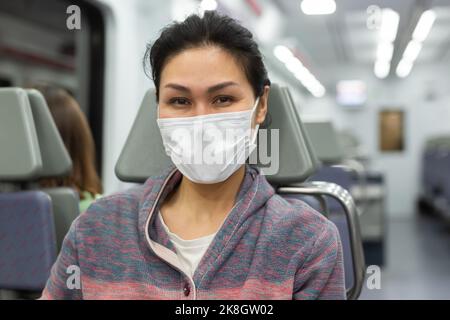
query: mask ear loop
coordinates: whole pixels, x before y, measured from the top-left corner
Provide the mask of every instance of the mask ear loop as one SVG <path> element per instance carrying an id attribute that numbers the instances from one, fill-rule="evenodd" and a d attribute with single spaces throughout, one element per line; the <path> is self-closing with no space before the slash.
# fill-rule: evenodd
<path id="1" fill-rule="evenodd" d="M 251 115 L 250 122 L 250 126 L 251 138 L 250 140 L 251 144 L 255 143 L 257 136 L 260 124 L 256 124 L 256 119 L 255 122 L 255 127 L 253 130 L 252 125 L 253 119 L 255 112 L 257 109 L 259 104 L 260 98 L 261 97 L 257 97 Z"/>

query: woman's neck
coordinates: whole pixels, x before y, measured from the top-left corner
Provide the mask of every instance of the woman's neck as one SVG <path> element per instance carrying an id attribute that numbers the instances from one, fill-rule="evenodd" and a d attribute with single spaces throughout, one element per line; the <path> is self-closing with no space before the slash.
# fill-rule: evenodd
<path id="1" fill-rule="evenodd" d="M 170 230 L 185 239 L 198 237 L 215 232 L 234 205 L 241 185 L 245 175 L 245 166 L 243 166 L 226 180 L 222 182 L 213 184 L 201 184 L 195 183 L 183 177 L 178 187 L 166 200 L 162 206 L 161 211 L 164 219 Z"/>

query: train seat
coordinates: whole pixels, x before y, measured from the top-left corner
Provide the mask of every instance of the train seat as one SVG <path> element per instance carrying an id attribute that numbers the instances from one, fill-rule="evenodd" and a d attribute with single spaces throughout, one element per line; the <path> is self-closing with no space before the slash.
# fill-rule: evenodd
<path id="1" fill-rule="evenodd" d="M 25 91 L 20 89 L 0 89 L 0 149 L 2 153 L 0 160 L 0 290 L 42 290 L 49 275 L 51 267 L 56 258 L 56 248 L 53 216 L 50 197 L 41 191 L 22 191 L 22 185 L 36 178 L 43 167 L 42 155 L 38 140 L 33 116 L 28 97 Z"/>
<path id="2" fill-rule="evenodd" d="M 422 189 L 421 200 L 426 202 L 428 206 L 429 206 L 437 212 L 447 220 L 450 220 L 450 183 L 448 177 L 450 174 L 450 137 L 445 135 L 431 138 L 427 141 L 422 156 Z"/>
<path id="3" fill-rule="evenodd" d="M 30 104 L 36 129 L 38 141 L 40 147 L 42 158 L 42 168 L 39 173 L 38 178 L 53 178 L 66 176 L 72 170 L 72 162 L 58 131 L 45 100 L 41 93 L 36 90 L 32 89 L 26 91 Z M 32 188 L 40 189 L 49 195 L 52 201 L 56 231 L 57 247 L 59 251 L 63 240 L 70 227 L 71 223 L 79 214 L 79 200 L 77 192 L 74 189 L 66 187 L 44 188 L 34 185 Z"/>
<path id="4" fill-rule="evenodd" d="M 56 229 L 57 248 L 60 248 L 64 237 L 70 227 L 71 222 L 79 215 L 78 205 L 79 201 L 76 191 L 71 188 L 64 187 L 52 188 L 43 188 L 36 182 L 40 179 L 66 176 L 72 168 L 72 162 L 51 115 L 45 100 L 41 93 L 34 89 L 28 90 L 17 88 L 0 89 L 0 98 L 4 103 L 4 113 L 8 109 L 20 110 L 24 108 L 28 110 L 27 118 L 23 117 L 23 123 L 27 123 L 30 129 L 24 132 L 28 134 L 33 133 L 30 138 L 33 143 L 21 148 L 22 155 L 18 150 L 15 154 L 11 153 L 10 157 L 1 159 L 8 159 L 16 164 L 0 163 L 6 174 L 11 176 L 15 174 L 13 181 L 19 181 L 17 166 L 21 164 L 27 157 L 31 159 L 29 155 L 34 153 L 37 159 L 31 160 L 40 162 L 34 166 L 33 172 L 27 175 L 22 175 L 20 190 L 40 190 L 50 195 Z M 19 140 L 17 131 L 20 127 L 14 127 L 11 120 L 2 127 L 4 143 L 8 143 L 8 137 L 14 136 L 14 142 Z M 20 97 L 13 101 L 11 97 Z M 8 175 L 3 178 L 8 181 Z M 26 168 L 21 168 L 27 173 Z"/>
<path id="5" fill-rule="evenodd" d="M 269 98 L 269 106 L 277 106 L 277 113 L 272 112 L 272 119 L 271 128 L 282 128 L 288 136 L 280 137 L 280 141 L 284 139 L 288 147 L 296 144 L 292 132 L 300 132 L 306 147 L 298 148 L 297 152 L 310 154 L 313 164 L 313 170 L 291 182 L 279 181 L 278 175 L 268 176 L 269 182 L 278 187 L 278 192 L 285 197 L 296 197 L 308 203 L 314 208 L 328 217 L 337 227 L 339 231 L 343 249 L 345 274 L 345 281 L 348 297 L 354 299 L 358 297 L 362 282 L 365 266 L 359 228 L 358 214 L 352 199 L 346 190 L 332 181 L 320 184 L 315 183 L 316 179 L 311 179 L 320 168 L 320 159 L 310 139 L 310 133 L 304 125 L 299 113 L 288 90 L 274 85 L 271 89 L 271 94 Z M 289 161 L 283 165 L 291 172 L 297 172 L 298 168 Z M 328 215 L 330 203 L 335 204 L 338 214 Z M 296 120 L 293 126 L 286 122 L 286 117 Z M 285 154 L 284 149 L 280 149 L 280 158 Z M 294 155 L 294 159 L 298 159 L 298 155 Z"/>
<path id="6" fill-rule="evenodd" d="M 361 162 L 354 159 L 350 159 L 346 153 L 338 132 L 330 121 L 324 120 L 311 120 L 304 123 L 318 157 L 322 164 L 321 168 L 308 179 L 312 181 L 322 181 L 334 183 L 349 191 L 358 206 L 358 213 L 360 217 L 361 232 L 365 251 L 366 260 L 371 264 L 375 264 L 380 266 L 384 264 L 384 245 L 385 233 L 384 229 L 385 203 L 385 187 L 383 179 L 374 179 L 374 177 L 383 176 L 378 172 L 369 172 Z M 329 213 L 330 219 L 339 224 L 342 217 L 342 207 L 335 199 L 327 198 L 326 203 Z"/>

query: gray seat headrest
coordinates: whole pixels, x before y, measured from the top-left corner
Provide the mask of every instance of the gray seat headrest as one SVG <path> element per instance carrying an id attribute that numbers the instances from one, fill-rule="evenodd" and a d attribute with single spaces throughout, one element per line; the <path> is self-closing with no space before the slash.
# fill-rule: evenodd
<path id="1" fill-rule="evenodd" d="M 275 185 L 283 185 L 302 182 L 315 171 L 317 162 L 308 147 L 308 143 L 299 117 L 287 92 L 276 84 L 272 84 L 268 103 L 271 116 L 271 123 L 267 129 L 279 129 L 279 171 L 275 174 L 266 176 L 269 182 Z M 160 175 L 168 166 L 172 165 L 171 159 L 165 153 L 159 129 L 156 122 L 157 114 L 157 106 L 154 91 L 150 89 L 145 96 L 115 168 L 116 174 L 121 181 L 142 183 L 150 176 Z M 264 172 L 264 166 L 260 166 Z M 270 130 L 268 140 L 270 141 Z"/>
<path id="2" fill-rule="evenodd" d="M 426 140 L 425 148 L 427 149 L 431 149 L 439 147 L 439 148 L 446 149 L 450 149 L 450 135 L 441 135 L 439 136 L 434 136 Z"/>
<path id="3" fill-rule="evenodd" d="M 0 180 L 5 181 L 25 181 L 35 178 L 43 166 L 42 162 L 41 155 L 32 113 L 27 94 L 25 90 L 17 88 L 0 88 L 0 95 Z"/>
<path id="4" fill-rule="evenodd" d="M 55 177 L 67 175 L 72 168 L 72 162 L 58 131 L 44 98 L 41 93 L 36 90 L 26 90 L 19 88 L 5 88 L 0 90 L 0 149 L 2 153 L 0 160 L 0 180 L 7 181 L 30 181 L 46 177 Z"/>
<path id="5" fill-rule="evenodd" d="M 295 106 L 295 103 L 290 91 L 289 92 L 288 88 L 283 88 L 283 89 L 285 93 L 289 98 L 290 102 L 294 109 L 298 119 L 304 140 L 308 150 L 308 153 L 311 158 L 312 166 L 315 169 L 311 171 L 314 171 L 317 169 L 321 166 L 320 160 L 318 158 L 314 148 L 312 145 L 311 139 L 306 129 L 303 121 L 300 116 L 300 112 L 299 108 Z"/>
<path id="6" fill-rule="evenodd" d="M 284 186 L 305 181 L 318 167 L 318 162 L 313 152 L 298 112 L 287 88 L 281 87 L 272 83 L 269 96 L 268 105 L 271 122 L 268 129 L 279 129 L 279 170 L 277 174 L 265 176 L 271 184 L 278 186 Z"/>
<path id="7" fill-rule="evenodd" d="M 312 145 L 319 160 L 326 164 L 336 164 L 341 162 L 344 158 L 344 152 L 342 147 L 338 138 L 338 134 L 333 125 L 330 121 L 305 121 L 304 124 L 309 136 L 311 140 Z"/>
<path id="8" fill-rule="evenodd" d="M 347 130 L 342 130 L 337 133 L 338 134 L 338 138 L 343 151 L 347 156 L 348 157 L 352 158 L 356 157 L 360 155 L 360 144 L 358 138 L 353 134 Z"/>
<path id="9" fill-rule="evenodd" d="M 166 155 L 157 123 L 157 104 L 154 90 L 149 90 L 145 95 L 123 149 L 115 166 L 115 173 L 121 181 L 143 183 L 148 177 L 159 175 L 172 164 L 171 159 Z"/>
<path id="10" fill-rule="evenodd" d="M 69 154 L 65 146 L 53 119 L 44 97 L 39 91 L 32 89 L 27 91 L 28 99 L 29 99 L 40 148 L 43 166 L 41 171 L 38 173 L 40 178 L 58 177 L 67 175 L 72 170 L 72 162 Z"/>

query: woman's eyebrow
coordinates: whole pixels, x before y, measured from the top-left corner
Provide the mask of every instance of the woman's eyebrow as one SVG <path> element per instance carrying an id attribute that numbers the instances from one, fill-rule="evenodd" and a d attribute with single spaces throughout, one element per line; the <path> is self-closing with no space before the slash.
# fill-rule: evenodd
<path id="1" fill-rule="evenodd" d="M 190 89 L 184 86 L 178 84 L 170 83 L 163 86 L 166 88 L 171 88 L 176 90 L 185 92 L 190 93 L 191 91 Z"/>
<path id="2" fill-rule="evenodd" d="M 222 89 L 229 86 L 233 86 L 238 85 L 238 84 L 232 81 L 228 81 L 226 82 L 220 83 L 211 87 L 208 88 L 208 93 L 212 93 L 214 92 Z"/>
<path id="3" fill-rule="evenodd" d="M 207 90 L 208 93 L 212 93 L 214 92 L 222 89 L 229 86 L 235 86 L 239 85 L 235 82 L 231 81 L 227 81 L 227 82 L 220 83 L 210 87 Z M 166 88 L 171 88 L 180 91 L 188 93 L 192 92 L 191 91 L 188 87 L 183 86 L 179 84 L 171 83 L 169 83 L 164 86 Z"/>

